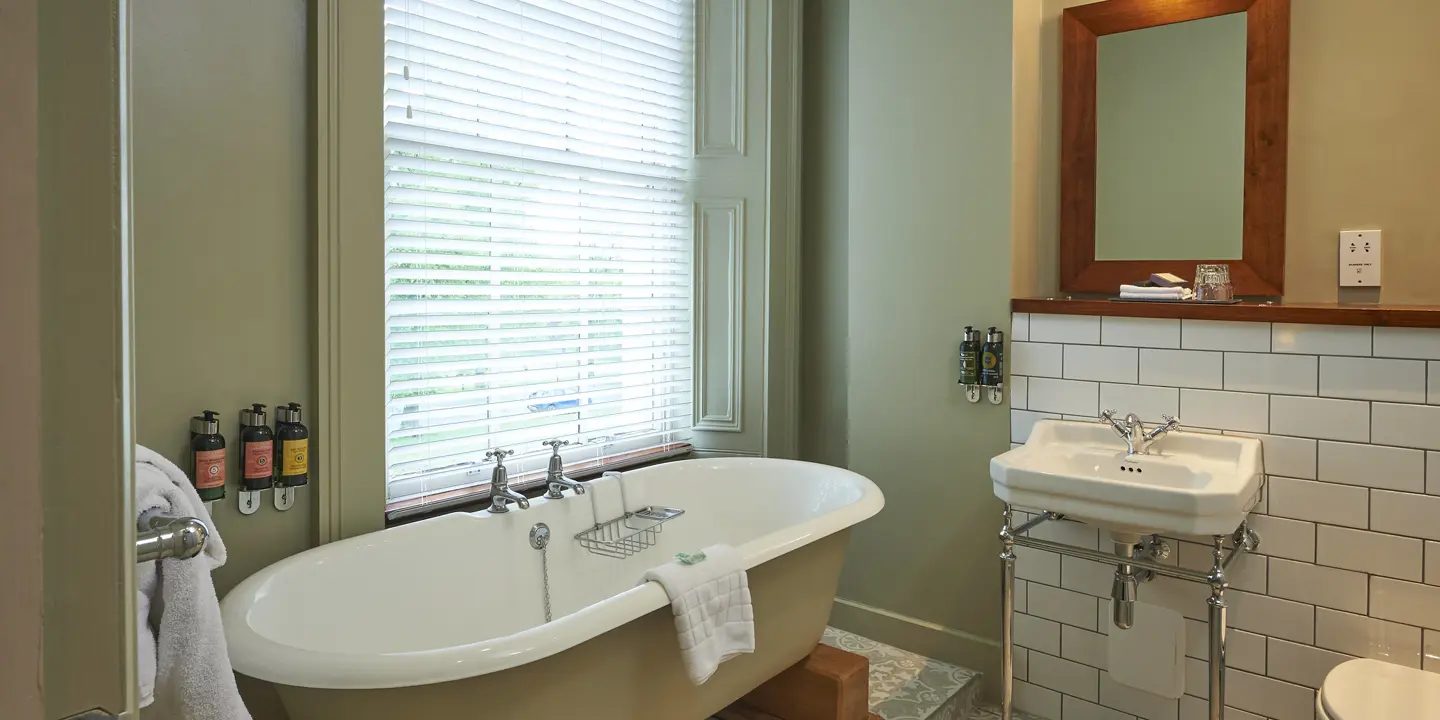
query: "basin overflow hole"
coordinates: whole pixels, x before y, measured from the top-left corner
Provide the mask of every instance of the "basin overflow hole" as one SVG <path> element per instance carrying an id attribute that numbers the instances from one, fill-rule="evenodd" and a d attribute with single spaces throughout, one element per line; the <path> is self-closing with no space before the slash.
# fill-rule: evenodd
<path id="1" fill-rule="evenodd" d="M 1123 465 L 1119 467 L 1123 472 L 1143 473 L 1145 469 L 1138 467 L 1132 467 L 1127 465 Z"/>

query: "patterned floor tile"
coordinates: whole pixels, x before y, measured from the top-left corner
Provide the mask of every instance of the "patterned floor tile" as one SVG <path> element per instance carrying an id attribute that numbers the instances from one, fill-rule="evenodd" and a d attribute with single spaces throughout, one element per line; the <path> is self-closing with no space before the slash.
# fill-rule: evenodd
<path id="1" fill-rule="evenodd" d="M 971 707 L 978 687 L 978 673 L 893 647 L 874 640 L 833 628 L 827 628 L 822 638 L 822 643 L 864 656 L 870 661 L 870 709 L 886 720 L 961 720 Z"/>
<path id="2" fill-rule="evenodd" d="M 971 715 L 979 687 L 979 673 L 899 649 L 871 639 L 833 628 L 826 628 L 821 643 L 866 657 L 869 661 L 869 709 L 885 720 L 997 720 L 999 715 Z M 708 720 L 760 720 L 753 711 L 736 705 Z M 1017 714 L 1013 720 L 1039 720 Z"/>
<path id="3" fill-rule="evenodd" d="M 984 706 L 976 707 L 965 720 L 1000 720 L 1001 716 L 999 706 Z M 1012 720 L 1042 720 L 1044 719 L 1017 710 L 1012 713 Z"/>

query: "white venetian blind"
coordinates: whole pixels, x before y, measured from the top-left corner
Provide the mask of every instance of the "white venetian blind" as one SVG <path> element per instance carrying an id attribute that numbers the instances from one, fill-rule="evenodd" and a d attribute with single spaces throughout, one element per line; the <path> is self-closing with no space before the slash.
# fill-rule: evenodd
<path id="1" fill-rule="evenodd" d="M 546 451 L 539 442 L 555 437 L 576 443 L 566 460 L 588 459 L 664 443 L 691 425 L 691 205 L 688 188 L 691 161 L 693 0 L 385 0 L 385 57 L 387 479 L 392 502 L 489 481 L 484 451 L 498 447 L 517 450 L 517 460 Z"/>

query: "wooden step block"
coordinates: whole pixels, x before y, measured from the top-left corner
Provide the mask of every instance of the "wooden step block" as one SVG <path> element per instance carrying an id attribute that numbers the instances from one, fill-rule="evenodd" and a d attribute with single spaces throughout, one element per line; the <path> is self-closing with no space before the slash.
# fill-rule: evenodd
<path id="1" fill-rule="evenodd" d="M 818 645 L 810 655 L 745 696 L 741 701 L 752 708 L 784 720 L 871 720 L 868 705 L 868 661 L 865 657 L 825 645 Z"/>

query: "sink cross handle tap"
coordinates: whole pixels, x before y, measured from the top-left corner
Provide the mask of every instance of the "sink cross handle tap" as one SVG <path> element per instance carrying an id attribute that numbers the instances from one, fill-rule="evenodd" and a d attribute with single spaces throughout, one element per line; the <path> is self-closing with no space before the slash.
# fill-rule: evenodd
<path id="1" fill-rule="evenodd" d="M 1138 416 L 1133 413 L 1127 414 L 1123 420 L 1116 420 L 1114 409 L 1107 409 L 1100 414 L 1100 418 L 1109 423 L 1112 428 L 1127 444 L 1127 455 L 1142 455 L 1149 454 L 1149 447 L 1170 432 L 1179 428 L 1179 419 L 1169 415 L 1163 415 L 1164 423 L 1147 431 Z"/>

